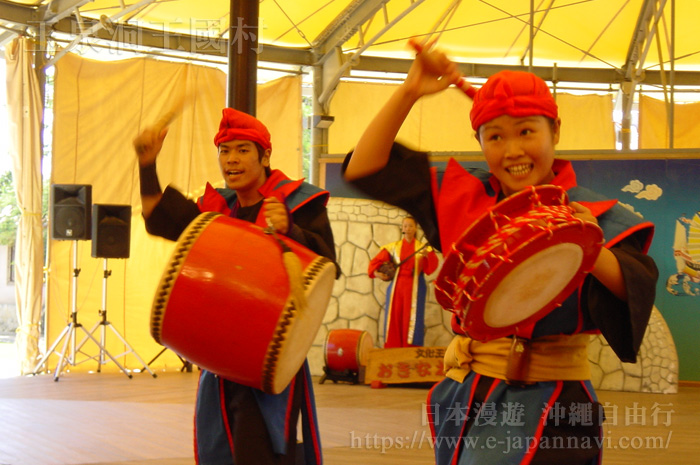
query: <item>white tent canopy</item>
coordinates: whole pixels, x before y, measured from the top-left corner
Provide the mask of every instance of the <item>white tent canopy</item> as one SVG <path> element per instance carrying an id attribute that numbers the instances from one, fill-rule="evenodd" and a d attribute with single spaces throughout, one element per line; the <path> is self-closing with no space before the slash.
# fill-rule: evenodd
<path id="1" fill-rule="evenodd" d="M 52 52 L 49 64 L 80 44 L 115 49 L 133 49 L 145 54 L 193 57 L 224 64 L 228 61 L 229 41 L 233 53 L 258 40 L 258 61 L 276 67 L 314 72 L 315 114 L 326 114 L 340 78 L 379 72 L 406 72 L 412 55 L 405 42 L 412 37 L 422 41 L 434 37 L 460 66 L 465 75 L 476 83 L 503 67 L 530 69 L 561 90 L 579 88 L 615 93 L 622 116 L 622 148 L 633 147 L 628 137 L 637 91 L 652 93 L 667 104 L 668 148 L 674 148 L 674 100 L 696 99 L 700 88 L 700 46 L 695 38 L 697 2 L 690 0 L 359 0 L 266 0 L 249 2 L 259 7 L 259 29 L 252 29 L 243 17 L 231 18 L 230 5 L 245 2 L 180 0 L 163 1 L 149 0 L 126 2 L 119 0 L 0 0 L 0 45 L 19 33 L 34 36 Z"/>

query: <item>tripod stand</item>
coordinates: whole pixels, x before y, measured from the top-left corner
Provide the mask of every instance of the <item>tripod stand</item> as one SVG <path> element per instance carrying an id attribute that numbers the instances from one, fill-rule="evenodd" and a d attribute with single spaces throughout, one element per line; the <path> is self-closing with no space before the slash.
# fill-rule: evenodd
<path id="1" fill-rule="evenodd" d="M 80 349 L 89 338 L 101 349 L 101 353 L 106 353 L 131 379 L 131 374 L 127 372 L 119 364 L 106 350 L 100 342 L 78 322 L 77 315 L 77 279 L 81 270 L 77 266 L 77 241 L 73 241 L 73 273 L 71 291 L 71 314 L 70 321 L 47 351 L 44 356 L 38 363 L 34 369 L 33 374 L 37 374 L 39 370 L 46 362 L 61 341 L 64 340 L 59 360 L 54 371 L 54 381 L 58 381 L 61 373 L 68 364 L 75 366 L 78 364 L 76 356 Z M 85 334 L 86 338 L 78 345 L 76 345 L 76 333 L 80 328 Z M 70 353 L 67 352 L 70 345 Z"/>
<path id="2" fill-rule="evenodd" d="M 107 319 L 107 279 L 111 274 L 111 270 L 108 270 L 108 259 L 104 257 L 104 265 L 102 295 L 102 308 L 99 312 L 101 320 L 97 322 L 91 330 L 90 335 L 94 335 L 95 331 L 100 328 L 101 343 L 99 344 L 100 350 L 98 357 L 98 366 L 97 371 L 100 372 L 102 365 L 108 363 L 104 356 L 106 355 L 126 374 L 131 378 L 131 374 L 121 365 L 115 359 L 132 353 L 140 363 L 154 378 L 157 376 L 133 349 L 119 332 Z M 114 357 L 105 349 L 106 341 L 106 328 L 109 327 L 112 331 L 124 345 L 127 351 Z M 79 346 L 80 348 L 88 339 L 83 339 Z"/>
<path id="3" fill-rule="evenodd" d="M 107 268 L 107 260 L 105 257 L 104 262 L 104 271 L 102 281 L 102 308 L 99 313 L 101 318 L 90 331 L 90 334 L 94 334 L 98 327 L 100 330 L 100 340 L 103 342 L 100 345 L 100 352 L 98 359 L 97 371 L 100 372 L 101 366 L 108 362 L 104 356 L 107 355 L 123 372 L 131 377 L 129 373 L 114 359 L 129 354 L 133 354 L 142 366 L 155 378 L 156 376 L 136 352 L 113 325 L 107 319 L 107 278 L 111 277 L 112 271 Z M 127 351 L 114 357 L 105 349 L 107 332 L 108 326 L 127 349 Z"/>

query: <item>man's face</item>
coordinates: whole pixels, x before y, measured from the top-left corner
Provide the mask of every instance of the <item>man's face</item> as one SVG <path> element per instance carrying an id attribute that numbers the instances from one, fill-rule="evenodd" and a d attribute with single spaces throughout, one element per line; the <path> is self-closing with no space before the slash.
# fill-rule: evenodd
<path id="1" fill-rule="evenodd" d="M 545 116 L 512 117 L 507 115 L 502 115 L 482 125 L 479 129 L 479 141 L 490 170 L 498 179 L 505 194 L 510 195 L 521 190 L 526 187 L 549 183 L 554 177 L 552 169 L 555 152 L 554 148 L 559 139 L 559 132 L 560 124 L 558 119 L 553 126 Z"/>
<path id="2" fill-rule="evenodd" d="M 269 151 L 265 151 L 264 155 L 261 160 L 256 146 L 252 141 L 244 140 L 232 140 L 220 144 L 218 150 L 220 167 L 225 181 L 228 188 L 236 190 L 239 195 L 258 190 L 266 180 L 265 171 L 265 167 L 269 165 Z"/>

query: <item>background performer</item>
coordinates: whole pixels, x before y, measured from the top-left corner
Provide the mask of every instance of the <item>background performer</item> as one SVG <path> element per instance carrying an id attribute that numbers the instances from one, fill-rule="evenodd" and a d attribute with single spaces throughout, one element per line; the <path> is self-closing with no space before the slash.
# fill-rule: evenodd
<path id="1" fill-rule="evenodd" d="M 386 293 L 385 310 L 385 348 L 424 346 L 424 324 L 426 289 L 425 274 L 431 274 L 436 270 L 438 263 L 437 255 L 428 245 L 416 239 L 417 225 L 416 220 L 409 216 L 402 221 L 402 239 L 383 246 L 378 253 L 370 262 L 367 272 L 370 278 L 377 277 L 385 281 L 391 281 Z M 382 265 L 390 261 L 395 265 L 400 265 L 392 277 L 382 272 Z"/>

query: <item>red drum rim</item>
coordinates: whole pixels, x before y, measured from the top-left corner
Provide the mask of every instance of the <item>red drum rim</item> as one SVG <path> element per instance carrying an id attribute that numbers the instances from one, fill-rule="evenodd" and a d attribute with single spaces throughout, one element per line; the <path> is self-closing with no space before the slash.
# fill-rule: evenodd
<path id="1" fill-rule="evenodd" d="M 199 236 L 213 220 L 222 215 L 217 212 L 206 212 L 198 216 L 195 220 L 191 222 L 179 237 L 176 248 L 171 255 L 168 267 L 164 271 L 159 282 L 151 311 L 151 334 L 155 341 L 161 344 L 162 324 L 174 283 L 182 268 L 189 252 Z"/>
<path id="2" fill-rule="evenodd" d="M 366 366 L 369 350 L 371 350 L 374 346 L 370 333 L 366 330 L 362 330 L 349 328 L 337 328 L 328 331 L 324 343 L 324 361 L 327 368 L 334 370 L 333 363 L 329 363 L 329 353 L 332 349 L 329 348 L 329 344 L 333 335 L 344 334 L 350 334 L 358 339 L 355 342 L 355 358 L 356 366 L 350 368 L 359 369 L 360 366 Z M 342 354 L 335 353 L 342 358 Z M 341 346 L 338 350 L 342 350 Z"/>
<path id="3" fill-rule="evenodd" d="M 525 225 L 521 230 L 512 226 L 511 217 L 522 217 L 532 210 L 533 205 L 565 205 L 569 202 L 566 192 L 558 186 L 544 185 L 524 190 L 505 199 L 483 215 L 455 242 L 447 255 L 435 284 L 436 299 L 442 307 L 455 313 L 460 317 L 461 328 L 473 339 L 484 341 L 515 334 L 542 318 L 561 304 L 564 299 L 579 286 L 593 267 L 603 242 L 602 230 L 595 224 L 576 219 L 573 215 L 563 216 L 545 227 Z M 567 269 L 557 270 L 540 266 L 558 255 L 566 255 Z M 518 288 L 516 280 L 527 274 L 527 283 Z M 494 239 L 494 233 L 502 228 L 503 237 Z M 546 279 L 550 273 L 558 273 L 556 280 Z M 527 301 L 523 296 L 529 292 L 531 299 Z"/>

